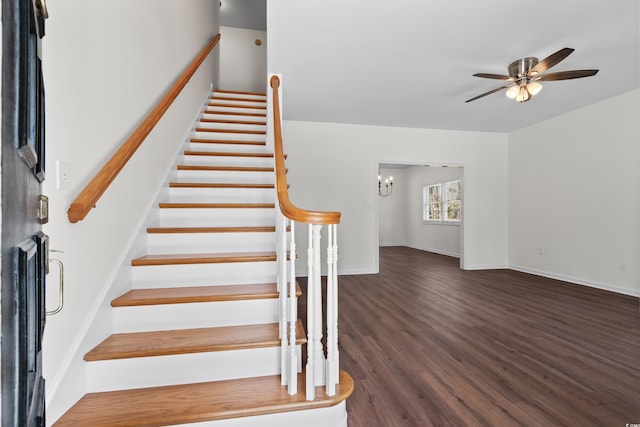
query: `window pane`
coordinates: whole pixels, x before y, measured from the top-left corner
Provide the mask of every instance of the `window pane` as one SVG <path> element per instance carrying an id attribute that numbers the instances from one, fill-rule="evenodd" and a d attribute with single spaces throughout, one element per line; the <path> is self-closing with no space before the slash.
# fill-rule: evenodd
<path id="1" fill-rule="evenodd" d="M 428 219 L 431 220 L 441 220 L 441 205 L 438 201 L 434 203 L 429 203 L 429 212 Z"/>
<path id="2" fill-rule="evenodd" d="M 447 204 L 447 220 L 454 221 L 460 221 L 461 219 L 461 203 L 458 199 L 453 201 L 448 201 Z"/>
<path id="3" fill-rule="evenodd" d="M 424 202 L 426 211 L 425 214 L 425 220 L 432 221 L 440 221 L 442 216 L 441 209 L 442 204 L 441 203 L 442 198 L 441 189 L 441 184 L 433 184 L 425 187 Z"/>
<path id="4" fill-rule="evenodd" d="M 460 200 L 460 181 L 459 180 L 455 181 L 447 182 L 446 184 L 447 200 L 450 201 L 456 200 Z"/>
<path id="5" fill-rule="evenodd" d="M 431 185 L 428 187 L 429 195 L 429 203 L 439 203 L 441 200 L 441 185 L 439 184 L 434 184 L 436 185 Z"/>

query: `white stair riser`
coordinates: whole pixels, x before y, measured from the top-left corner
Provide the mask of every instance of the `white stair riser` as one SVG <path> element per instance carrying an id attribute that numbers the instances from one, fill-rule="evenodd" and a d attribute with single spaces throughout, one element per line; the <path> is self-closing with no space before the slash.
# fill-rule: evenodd
<path id="1" fill-rule="evenodd" d="M 247 120 L 265 121 L 267 118 L 266 114 L 263 110 L 249 111 L 225 111 L 225 108 L 207 106 L 201 113 L 206 117 L 210 117 L 214 114 L 218 118 L 228 119 Z"/>
<path id="2" fill-rule="evenodd" d="M 276 262 L 240 262 L 238 263 L 196 264 L 149 266 L 138 266 L 132 268 L 133 288 L 141 289 L 175 287 L 180 286 L 209 286 L 258 283 L 272 283 L 276 281 L 277 273 Z"/>
<path id="3" fill-rule="evenodd" d="M 265 141 L 265 135 L 259 134 L 244 134 L 238 133 L 216 132 L 200 132 L 196 131 L 193 133 L 193 137 L 198 138 L 212 140 L 224 139 L 225 140 L 255 141 Z"/>
<path id="4" fill-rule="evenodd" d="M 221 156 L 199 155 L 184 155 L 182 164 L 192 166 L 198 165 L 199 166 L 237 166 L 260 167 L 274 167 L 274 159 L 270 157 L 259 157 L 237 156 Z"/>
<path id="5" fill-rule="evenodd" d="M 307 427 L 348 427 L 348 416 L 346 408 L 346 401 L 344 400 L 338 404 L 330 407 L 306 410 L 285 412 L 256 416 L 229 419 L 196 423 L 175 425 L 172 427 L 298 427 L 302 426 Z"/>
<path id="6" fill-rule="evenodd" d="M 202 112 L 202 117 L 209 119 L 224 120 L 231 120 L 248 121 L 261 123 L 265 123 L 267 119 L 265 116 L 251 116 L 235 114 L 222 114 L 216 113 L 215 107 L 211 107 Z"/>
<path id="7" fill-rule="evenodd" d="M 266 131 L 266 124 L 259 123 L 255 124 L 235 123 L 220 123 L 204 121 L 200 121 L 198 127 L 218 129 L 238 130 L 242 130 L 244 131 L 248 130 L 253 131 Z M 227 118 L 222 120 L 228 120 Z"/>
<path id="8" fill-rule="evenodd" d="M 205 188 L 183 187 L 175 187 L 169 189 L 169 201 L 174 202 L 192 202 L 215 203 L 228 203 L 232 202 L 243 203 L 274 203 L 275 199 L 275 192 L 274 188 Z"/>
<path id="9" fill-rule="evenodd" d="M 254 208 L 250 209 L 220 208 L 164 208 L 159 210 L 159 217 L 158 226 L 163 227 L 219 227 L 242 226 L 274 226 L 275 222 L 275 208 Z"/>
<path id="10" fill-rule="evenodd" d="M 271 375 L 276 375 L 280 373 L 280 347 L 275 347 L 251 349 L 159 356 L 87 362 L 88 381 L 87 392 L 96 392 L 187 383 L 213 381 Z M 298 370 L 301 370 L 301 360 L 299 357 Z"/>
<path id="11" fill-rule="evenodd" d="M 261 114 L 266 114 L 266 108 L 241 108 L 241 107 L 225 105 L 226 106 L 214 106 L 208 105 L 207 110 L 221 111 L 238 113 Z"/>
<path id="12" fill-rule="evenodd" d="M 274 182 L 274 172 L 236 171 L 198 170 L 178 170 L 176 177 L 178 182 L 216 183 L 246 183 L 250 184 L 257 183 L 261 183 L 270 184 Z"/>
<path id="13" fill-rule="evenodd" d="M 211 96 L 219 96 L 231 98 L 257 100 L 266 101 L 267 97 L 263 94 L 238 93 L 234 92 L 222 92 L 214 90 Z"/>
<path id="14" fill-rule="evenodd" d="M 163 304 L 146 306 L 116 307 L 112 310 L 114 314 L 113 321 L 114 333 L 142 332 L 160 330 L 171 330 L 195 328 L 233 326 L 240 325 L 274 323 L 278 322 L 278 315 L 279 299 L 269 299 L 226 301 L 178 304 Z"/>
<path id="15" fill-rule="evenodd" d="M 274 251 L 276 247 L 276 237 L 274 232 L 261 232 L 251 233 L 247 232 L 233 233 L 224 233 L 186 233 L 182 234 L 168 233 L 155 233 L 149 234 L 147 238 L 148 246 L 147 253 L 152 255 L 157 254 L 176 253 L 205 253 L 228 252 L 253 252 Z"/>
<path id="16" fill-rule="evenodd" d="M 244 144 L 235 144 L 213 143 L 202 143 L 192 142 L 187 145 L 187 150 L 197 151 L 216 152 L 224 151 L 225 152 L 267 152 L 266 145 Z"/>
<path id="17" fill-rule="evenodd" d="M 211 97 L 208 102 L 218 104 L 222 104 L 226 106 L 241 107 L 248 107 L 246 106 L 254 107 L 258 107 L 266 109 L 266 102 L 263 100 L 255 100 L 248 98 L 243 99 L 239 98 L 233 100 L 227 99 L 222 99 Z M 229 98 L 229 97 L 222 95 L 214 95 L 220 97 Z"/>

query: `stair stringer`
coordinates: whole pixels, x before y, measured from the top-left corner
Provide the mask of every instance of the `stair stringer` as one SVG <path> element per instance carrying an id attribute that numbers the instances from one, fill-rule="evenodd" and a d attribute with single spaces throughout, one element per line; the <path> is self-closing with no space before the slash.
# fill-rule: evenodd
<path id="1" fill-rule="evenodd" d="M 189 145 L 189 139 L 194 134 L 198 121 L 202 116 L 210 96 L 209 90 L 203 97 L 199 108 L 193 115 L 189 128 L 185 130 L 184 135 L 176 146 L 173 155 L 167 155 L 171 160 L 167 165 L 165 176 L 160 182 L 140 218 L 136 229 L 124 247 L 94 304 L 87 315 L 87 320 L 75 339 L 55 377 L 47 380 L 46 398 L 47 426 L 61 416 L 87 392 L 87 380 L 86 363 L 83 355 L 113 332 L 113 314 L 110 303 L 115 297 L 131 288 L 132 267 L 129 260 L 145 252 L 147 242 L 146 229 L 157 220 L 159 202 L 168 196 L 168 183 L 175 179 L 177 166 L 182 160 L 182 154 Z"/>

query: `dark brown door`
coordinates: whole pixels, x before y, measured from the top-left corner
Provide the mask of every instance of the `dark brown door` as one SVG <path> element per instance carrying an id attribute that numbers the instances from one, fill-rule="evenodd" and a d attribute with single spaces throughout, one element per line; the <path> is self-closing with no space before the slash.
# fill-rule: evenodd
<path id="1" fill-rule="evenodd" d="M 44 394 L 44 380 L 42 376 L 42 353 L 41 346 L 45 320 L 45 296 L 44 291 L 47 266 L 48 238 L 41 232 L 41 224 L 46 221 L 46 208 L 41 199 L 41 183 L 45 178 L 44 109 L 44 92 L 41 67 L 40 49 L 46 15 L 44 0 L 2 0 L 2 145 L 1 164 L 2 192 L 0 201 L 2 205 L 1 254 L 1 325 L 2 427 L 28 427 L 45 425 Z"/>

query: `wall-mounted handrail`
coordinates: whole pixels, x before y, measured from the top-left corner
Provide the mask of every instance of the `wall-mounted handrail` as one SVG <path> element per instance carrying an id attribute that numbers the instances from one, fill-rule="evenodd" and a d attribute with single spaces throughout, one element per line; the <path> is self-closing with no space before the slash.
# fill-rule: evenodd
<path id="1" fill-rule="evenodd" d="M 220 34 L 217 34 L 200 52 L 165 95 L 148 115 L 82 191 L 71 204 L 67 212 L 69 221 L 75 223 L 85 218 L 88 213 L 95 205 L 99 199 L 143 142 L 171 105 L 209 54 L 220 40 Z"/>
<path id="2" fill-rule="evenodd" d="M 278 89 L 280 85 L 280 79 L 275 75 L 270 78 L 270 83 L 273 93 L 274 134 L 274 143 L 277 197 L 280 209 L 286 217 L 295 221 L 311 224 L 338 224 L 340 221 L 341 212 L 331 212 L 313 211 L 302 209 L 297 207 L 290 201 L 288 193 L 288 187 L 286 179 L 286 169 L 284 163 L 281 123 L 279 100 Z"/>

